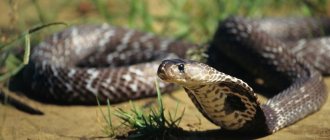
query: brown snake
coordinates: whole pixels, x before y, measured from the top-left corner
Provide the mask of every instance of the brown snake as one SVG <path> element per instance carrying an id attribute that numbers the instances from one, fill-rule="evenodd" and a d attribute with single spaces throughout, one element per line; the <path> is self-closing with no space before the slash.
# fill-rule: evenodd
<path id="1" fill-rule="evenodd" d="M 187 60 L 177 59 L 164 60 L 158 70 L 158 76 L 165 81 L 177 84 L 183 86 L 188 95 L 199 110 L 210 121 L 226 130 L 234 131 L 251 134 L 252 133 L 273 133 L 284 127 L 294 123 L 319 109 L 325 102 L 327 98 L 327 93 L 326 88 L 320 73 L 310 66 L 311 62 L 319 69 L 325 73 L 329 72 L 325 59 L 329 57 L 329 51 L 321 52 L 329 48 L 329 45 L 312 46 L 308 40 L 300 40 L 296 46 L 288 46 L 296 40 L 303 37 L 307 29 L 311 33 L 306 35 L 316 35 L 320 32 L 315 28 L 319 28 L 322 24 L 326 25 L 327 22 L 320 20 L 304 19 L 293 19 L 285 22 L 292 24 L 280 25 L 276 25 L 282 22 L 276 20 L 270 21 L 249 21 L 238 17 L 227 19 L 221 23 L 209 48 L 208 52 L 209 56 L 208 61 L 209 66 L 205 64 Z M 262 78 L 267 86 L 275 88 L 276 93 L 264 104 L 259 103 L 256 95 L 250 86 L 241 80 L 234 77 L 218 71 L 214 68 L 224 71 L 228 63 L 233 63 L 238 64 L 226 72 L 246 79 L 249 74 L 253 76 Z M 303 29 L 300 34 L 284 37 L 280 35 L 276 39 L 276 35 L 280 34 L 291 28 L 294 29 L 299 28 Z M 269 24 L 271 32 L 264 28 L 265 24 Z M 284 28 L 282 31 L 275 27 Z M 224 63 L 224 59 L 231 60 Z M 299 48 L 299 52 L 293 52 Z M 302 23 L 306 24 L 300 27 Z"/>
<path id="2" fill-rule="evenodd" d="M 330 53 L 328 44 L 318 45 L 323 40 L 298 40 L 310 35 L 322 36 L 318 26 L 327 27 L 327 20 L 304 18 L 289 20 L 260 20 L 246 21 L 240 18 L 230 18 L 223 22 L 219 27 L 213 41 L 208 49 L 208 64 L 216 69 L 241 78 L 249 83 L 256 76 L 262 78 L 266 87 L 274 88 L 278 94 L 273 97 L 265 104 L 260 105 L 253 91 L 245 82 L 220 72 L 204 64 L 179 59 L 163 61 L 158 71 L 158 75 L 163 79 L 184 86 L 186 90 L 200 111 L 212 122 L 226 129 L 247 132 L 264 132 L 271 133 L 293 123 L 320 108 L 325 101 L 327 96 L 325 86 L 319 72 L 309 66 L 315 63 L 316 69 L 329 74 L 329 64 L 323 64 L 330 56 L 322 51 L 324 46 Z M 145 33 L 128 29 L 105 25 L 87 25 L 75 26 L 55 34 L 48 38 L 33 49 L 30 63 L 24 69 L 23 74 L 29 96 L 52 102 L 70 104 L 96 104 L 95 96 L 99 97 L 100 101 L 105 102 L 108 98 L 113 103 L 155 95 L 154 81 L 158 66 L 164 58 L 185 58 L 186 52 L 189 48 L 196 48 L 196 45 L 170 39 L 161 38 L 149 33 Z M 167 92 L 173 90 L 173 84 L 160 83 L 161 92 Z M 299 34 L 287 32 L 291 28 L 301 32 Z M 308 46 L 315 46 L 312 52 Z M 305 32 L 300 29 L 311 29 Z M 292 25 L 298 22 L 300 26 Z M 275 28 L 277 32 L 270 31 Z M 182 63 L 184 70 L 180 69 Z M 235 73 L 239 70 L 243 73 Z M 174 72 L 169 74 L 169 70 Z M 179 80 L 184 78 L 184 82 Z"/>

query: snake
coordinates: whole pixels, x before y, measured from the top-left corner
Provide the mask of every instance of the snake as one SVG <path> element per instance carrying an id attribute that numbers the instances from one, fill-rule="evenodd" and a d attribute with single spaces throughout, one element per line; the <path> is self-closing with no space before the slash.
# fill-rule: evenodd
<path id="1" fill-rule="evenodd" d="M 320 37 L 326 34 L 325 30 L 320 30 L 320 26 L 326 28 L 328 20 L 309 18 L 279 19 L 259 19 L 252 20 L 236 17 L 225 20 L 220 23 L 213 40 L 207 47 L 208 58 L 206 64 L 185 59 L 189 50 L 199 48 L 200 45 L 176 39 L 159 36 L 155 34 L 107 24 L 97 25 L 77 25 L 51 35 L 34 47 L 31 53 L 29 63 L 22 70 L 25 91 L 28 96 L 46 102 L 66 104 L 95 104 L 97 100 L 105 104 L 108 100 L 112 103 L 118 103 L 130 100 L 148 97 L 156 95 L 155 81 L 158 76 L 161 80 L 159 86 L 162 93 L 167 93 L 176 89 L 178 85 L 182 85 L 197 108 L 210 121 L 224 129 L 240 132 L 261 132 L 272 133 L 299 120 L 320 109 L 326 100 L 327 92 L 320 72 L 327 74 L 329 65 L 325 63 L 330 56 L 322 50 L 330 50 L 326 39 L 308 39 L 310 35 Z M 263 79 L 265 87 L 274 88 L 277 93 L 264 104 L 259 103 L 257 96 L 249 85 L 251 77 L 259 77 Z M 242 76 L 243 81 L 234 77 Z"/>
<path id="2" fill-rule="evenodd" d="M 329 57 L 329 38 L 322 37 L 325 32 L 319 33 L 327 27 L 328 19 L 316 18 L 268 19 L 251 20 L 240 17 L 231 17 L 220 23 L 208 50 L 208 59 L 207 64 L 185 59 L 170 59 L 162 61 L 157 72 L 160 79 L 164 81 L 177 84 L 182 86 L 200 112 L 211 122 L 230 132 L 238 132 L 248 134 L 271 134 L 302 119 L 311 114 L 319 110 L 326 101 L 327 97 L 327 91 L 321 73 L 328 74 L 329 71 L 327 62 Z M 237 76 L 250 82 L 254 81 L 245 78 L 258 77 L 263 79 L 265 86 L 275 88 L 268 100 L 264 103 L 261 103 L 251 85 L 236 77 Z M 235 62 L 234 66 L 227 65 Z M 319 27 L 325 27 L 321 31 Z"/>
<path id="3" fill-rule="evenodd" d="M 96 104 L 97 99 L 101 103 L 107 103 L 107 99 L 112 103 L 118 103 L 129 100 L 148 97 L 156 95 L 155 82 L 157 69 L 162 59 L 168 58 L 185 57 L 186 53 L 188 49 L 197 47 L 197 45 L 171 38 L 160 37 L 153 34 L 123 27 L 119 27 L 107 24 L 97 25 L 90 24 L 73 26 L 50 36 L 33 48 L 30 58 L 29 64 L 23 69 L 22 73 L 25 84 L 24 90 L 28 92 L 28 96 L 47 103 L 66 104 Z M 174 89 L 174 85 L 161 82 L 158 84 L 163 94 Z"/>

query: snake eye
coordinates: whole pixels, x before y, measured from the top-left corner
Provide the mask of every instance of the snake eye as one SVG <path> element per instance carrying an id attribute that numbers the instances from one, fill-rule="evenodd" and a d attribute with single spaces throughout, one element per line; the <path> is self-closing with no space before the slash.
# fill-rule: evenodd
<path id="1" fill-rule="evenodd" d="M 178 66 L 178 70 L 182 73 L 184 72 L 184 64 L 179 64 Z"/>

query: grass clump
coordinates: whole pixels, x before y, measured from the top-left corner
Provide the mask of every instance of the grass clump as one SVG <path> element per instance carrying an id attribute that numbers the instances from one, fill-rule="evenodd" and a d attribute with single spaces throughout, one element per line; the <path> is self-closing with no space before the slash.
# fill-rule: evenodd
<path id="1" fill-rule="evenodd" d="M 110 107 L 110 103 L 108 100 L 107 111 L 107 115 L 101 110 L 102 115 L 107 124 L 105 129 L 105 133 L 110 136 L 116 137 L 119 132 L 117 131 L 123 130 L 120 128 L 127 128 L 133 130 L 128 134 L 127 138 L 139 139 L 158 138 L 165 138 L 172 135 L 177 135 L 178 130 L 180 130 L 179 125 L 184 115 L 185 109 L 183 109 L 182 114 L 178 115 L 179 104 L 177 102 L 176 108 L 173 115 L 169 111 L 167 116 L 165 114 L 165 109 L 162 101 L 162 97 L 159 89 L 158 82 L 156 82 L 157 94 L 157 106 L 148 108 L 148 110 L 138 107 L 130 100 L 131 108 L 128 112 L 120 108 L 116 109 L 113 113 L 111 113 Z M 114 126 L 112 122 L 112 114 L 113 114 L 123 122 L 119 126 Z"/>

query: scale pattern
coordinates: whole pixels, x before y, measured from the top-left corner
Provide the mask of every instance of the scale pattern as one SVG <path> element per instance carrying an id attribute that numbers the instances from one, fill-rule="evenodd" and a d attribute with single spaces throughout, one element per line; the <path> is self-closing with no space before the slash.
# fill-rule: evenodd
<path id="1" fill-rule="evenodd" d="M 157 67 L 162 59 L 168 58 L 185 57 L 185 52 L 190 48 L 196 47 L 196 45 L 191 44 L 166 38 L 161 38 L 152 34 L 108 25 L 85 25 L 75 26 L 53 35 L 48 38 L 35 47 L 31 55 L 31 61 L 24 71 L 24 78 L 29 87 L 33 96 L 40 99 L 57 103 L 70 104 L 96 104 L 96 95 L 101 102 L 105 103 L 107 99 L 114 103 L 156 95 L 155 84 Z M 174 89 L 173 85 L 161 82 L 160 86 L 163 93 Z"/>

